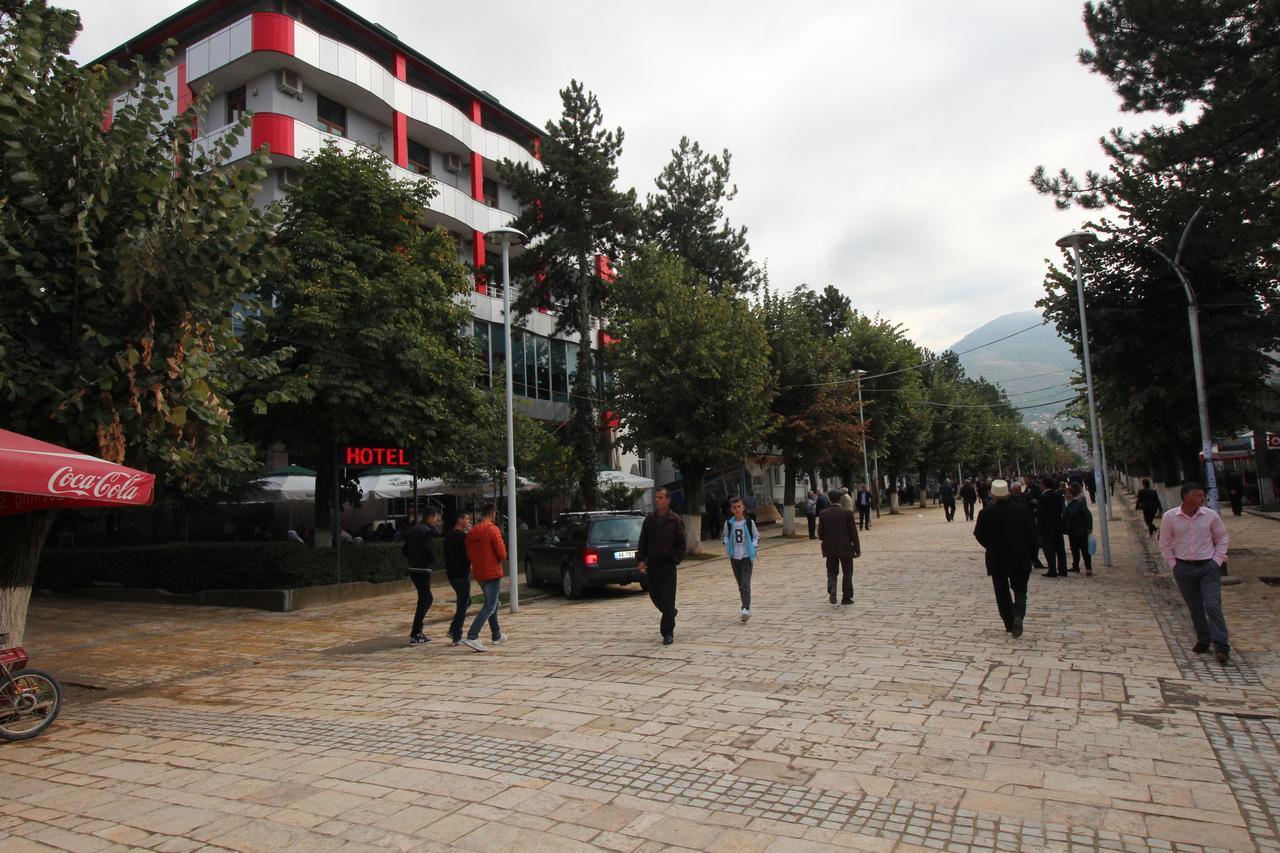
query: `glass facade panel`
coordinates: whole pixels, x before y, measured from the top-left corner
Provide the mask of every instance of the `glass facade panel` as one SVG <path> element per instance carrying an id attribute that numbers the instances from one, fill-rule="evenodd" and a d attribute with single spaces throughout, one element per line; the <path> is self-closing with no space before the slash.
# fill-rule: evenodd
<path id="1" fill-rule="evenodd" d="M 551 363 L 552 401 L 557 402 L 568 402 L 568 390 L 566 360 L 566 342 L 559 340 L 552 340 L 550 344 L 551 352 Z"/>
<path id="2" fill-rule="evenodd" d="M 512 329 L 512 352 L 513 394 L 521 396 L 529 396 L 527 390 L 526 373 L 532 369 L 526 366 L 527 361 L 526 357 L 525 336 L 523 331 L 518 329 Z"/>
<path id="3" fill-rule="evenodd" d="M 492 380 L 492 368 L 489 351 L 489 324 L 483 321 L 475 320 L 473 324 L 473 343 L 476 356 L 481 366 L 480 374 L 478 380 L 479 387 L 490 387 Z"/>
<path id="4" fill-rule="evenodd" d="M 506 368 L 505 347 L 503 328 L 502 324 L 489 324 L 492 380 L 493 387 L 505 387 L 505 372 Z"/>
<path id="5" fill-rule="evenodd" d="M 525 395 L 535 399 L 537 395 L 537 367 L 536 336 L 526 333 L 524 337 L 525 349 L 525 382 L 526 386 Z"/>
<path id="6" fill-rule="evenodd" d="M 549 339 L 538 337 L 536 340 L 537 394 L 539 400 L 551 400 L 551 369 Z"/>
<path id="7" fill-rule="evenodd" d="M 566 342 L 566 376 L 568 388 L 572 393 L 577 370 L 577 361 L 578 345 L 570 342 Z"/>

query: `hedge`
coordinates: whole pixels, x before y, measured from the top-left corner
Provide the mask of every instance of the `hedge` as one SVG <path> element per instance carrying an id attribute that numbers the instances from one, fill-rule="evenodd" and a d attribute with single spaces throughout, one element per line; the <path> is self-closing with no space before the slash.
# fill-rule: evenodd
<path id="1" fill-rule="evenodd" d="M 336 583 L 338 575 L 337 556 L 332 548 L 313 548 L 289 542 L 259 542 L 251 543 L 187 543 L 151 546 L 108 548 L 45 549 L 37 573 L 35 587 L 63 592 L 96 585 L 165 590 L 175 593 L 188 593 L 214 589 L 286 589 Z M 401 543 L 367 543 L 341 547 L 341 581 L 385 582 L 407 577 Z M 444 568 L 439 539 L 435 567 Z"/>

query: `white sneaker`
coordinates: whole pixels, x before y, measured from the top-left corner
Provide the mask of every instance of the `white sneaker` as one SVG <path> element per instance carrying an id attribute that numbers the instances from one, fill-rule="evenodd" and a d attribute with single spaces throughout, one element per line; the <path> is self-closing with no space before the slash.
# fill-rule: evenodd
<path id="1" fill-rule="evenodd" d="M 510 639 L 509 635 L 504 634 L 506 633 L 501 633 L 498 637 L 492 638 L 490 644 L 493 645 L 504 643 Z"/>
<path id="2" fill-rule="evenodd" d="M 743 608 L 740 615 L 740 620 L 744 623 L 748 621 L 751 615 L 751 611 L 749 609 Z"/>
<path id="3" fill-rule="evenodd" d="M 462 640 L 462 644 L 478 652 L 484 652 L 489 649 L 478 639 L 465 638 Z"/>

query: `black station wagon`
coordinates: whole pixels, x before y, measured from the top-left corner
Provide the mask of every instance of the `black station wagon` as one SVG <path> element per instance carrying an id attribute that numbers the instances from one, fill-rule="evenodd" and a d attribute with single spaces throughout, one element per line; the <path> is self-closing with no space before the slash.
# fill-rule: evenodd
<path id="1" fill-rule="evenodd" d="M 648 588 L 639 570 L 636 554 L 643 517 L 641 513 L 633 511 L 564 512 L 546 534 L 534 538 L 524 557 L 525 578 L 530 587 L 555 582 L 567 598 L 577 599 L 590 587 L 638 582 L 642 589 Z"/>

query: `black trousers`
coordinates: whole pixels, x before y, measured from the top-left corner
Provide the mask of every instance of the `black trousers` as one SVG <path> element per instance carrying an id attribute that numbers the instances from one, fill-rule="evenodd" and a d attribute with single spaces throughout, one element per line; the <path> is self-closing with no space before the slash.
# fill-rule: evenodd
<path id="1" fill-rule="evenodd" d="M 1153 522 L 1156 515 L 1156 510 L 1153 506 L 1152 508 L 1143 507 L 1142 510 L 1144 520 L 1150 535 L 1154 534 L 1157 529 Z"/>
<path id="2" fill-rule="evenodd" d="M 1070 545 L 1073 571 L 1078 571 L 1081 557 L 1083 557 L 1086 570 L 1092 572 L 1091 557 L 1088 547 L 1088 542 L 1089 534 L 1072 534 L 1068 533 L 1068 540 Z"/>
<path id="3" fill-rule="evenodd" d="M 993 584 L 998 610 L 1006 629 L 1010 630 L 1025 618 L 1029 573 L 1020 573 L 1015 575 L 992 575 L 991 579 Z"/>
<path id="4" fill-rule="evenodd" d="M 1243 505 L 1243 491 L 1230 491 L 1229 496 L 1230 504 L 1232 508 L 1233 515 L 1238 516 L 1242 515 Z"/>
<path id="5" fill-rule="evenodd" d="M 857 506 L 860 528 L 866 530 L 870 528 L 871 524 L 871 506 Z"/>
<path id="6" fill-rule="evenodd" d="M 975 507 L 976 501 L 965 500 L 963 503 L 963 507 L 966 520 L 974 520 L 975 516 Z"/>
<path id="7" fill-rule="evenodd" d="M 678 611 L 676 607 L 677 577 L 677 565 L 671 561 L 649 559 L 647 569 L 647 579 L 649 596 L 654 605 L 661 612 L 660 633 L 665 637 L 673 634 Z"/>
<path id="8" fill-rule="evenodd" d="M 1066 549 L 1063 535 L 1060 531 L 1051 533 L 1042 532 L 1040 532 L 1041 545 L 1045 555 L 1046 567 L 1050 573 L 1054 573 L 1065 577 L 1067 573 L 1067 564 Z"/>
<path id="9" fill-rule="evenodd" d="M 956 507 L 954 501 L 950 502 L 943 503 L 946 521 L 950 522 L 954 518 Z"/>
<path id="10" fill-rule="evenodd" d="M 853 578 L 853 560 L 851 556 L 843 556 L 839 557 L 826 557 L 827 575 L 827 588 L 829 594 L 835 592 L 837 576 L 842 573 L 842 601 L 852 600 L 854 595 Z"/>
<path id="11" fill-rule="evenodd" d="M 817 515 L 807 515 L 809 538 L 812 539 L 816 539 L 816 525 Z"/>
<path id="12" fill-rule="evenodd" d="M 417 591 L 417 604 L 410 635 L 411 637 L 422 633 L 425 615 L 432 604 L 434 599 L 431 587 L 431 571 L 427 570 L 409 571 L 409 576 Z"/>

